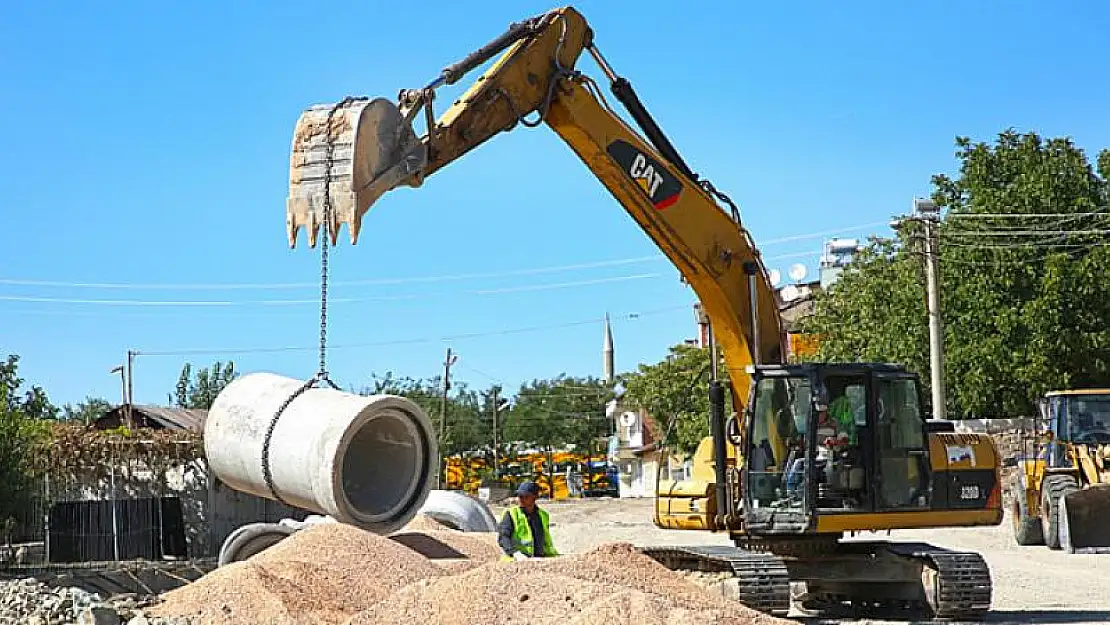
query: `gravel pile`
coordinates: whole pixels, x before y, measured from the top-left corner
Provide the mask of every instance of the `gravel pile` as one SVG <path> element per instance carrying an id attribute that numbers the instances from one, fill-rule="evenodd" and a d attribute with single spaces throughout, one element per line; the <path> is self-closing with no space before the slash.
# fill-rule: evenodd
<path id="1" fill-rule="evenodd" d="M 106 599 L 97 594 L 71 587 L 51 587 L 32 578 L 25 579 L 0 581 L 0 625 L 191 625 L 186 619 L 178 618 L 163 619 L 146 616 L 143 609 L 157 598 L 132 595 L 119 595 Z"/>
<path id="2" fill-rule="evenodd" d="M 148 610 L 158 617 L 190 616 L 190 625 L 394 625 L 402 622 L 429 625 L 474 625 L 492 623 L 580 625 L 610 624 L 745 625 L 789 623 L 753 611 L 667 569 L 627 544 L 608 544 L 582 554 L 517 562 L 500 562 L 495 534 L 465 533 L 447 529 L 405 530 L 388 538 L 337 523 L 312 526 L 297 533 L 252 558 L 220 568 L 189 585 L 166 593 L 164 601 Z"/>
<path id="3" fill-rule="evenodd" d="M 386 598 L 412 581 L 444 575 L 444 570 L 422 555 L 392 540 L 345 524 L 329 523 L 308 527 L 249 559 L 219 568 L 193 583 L 166 593 L 162 602 L 150 611 L 157 616 L 187 616 L 204 625 L 234 625 L 255 623 L 273 625 L 316 623 L 338 625 L 360 610 Z"/>
<path id="4" fill-rule="evenodd" d="M 432 517 L 425 514 L 418 514 L 403 528 L 402 532 L 411 532 L 432 531 L 450 529 L 447 525 L 441 523 Z"/>
<path id="5" fill-rule="evenodd" d="M 486 563 L 497 561 L 500 557 L 501 551 L 497 543 L 497 536 L 493 533 L 470 533 L 449 529 L 420 531 L 403 531 L 389 536 L 392 540 L 418 553 L 444 568 L 451 573 L 456 573 L 471 569 Z"/>
<path id="6" fill-rule="evenodd" d="M 437 625 L 463 625 L 518 622 L 539 625 L 592 625 L 598 623 L 621 625 L 645 624 L 700 625 L 711 623 L 726 625 L 745 625 L 787 623 L 791 622 L 766 616 L 714 594 L 674 573 L 638 552 L 630 544 L 610 544 L 582 554 L 530 561 L 488 564 L 460 574 L 423 580 L 407 586 L 387 601 L 379 603 L 351 619 L 350 625 L 384 625 L 398 623 L 433 623 Z"/>

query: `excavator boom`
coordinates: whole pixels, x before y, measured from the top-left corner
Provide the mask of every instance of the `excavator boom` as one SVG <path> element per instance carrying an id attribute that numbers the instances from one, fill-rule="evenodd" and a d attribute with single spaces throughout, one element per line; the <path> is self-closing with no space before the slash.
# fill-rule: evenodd
<path id="1" fill-rule="evenodd" d="M 295 130 L 287 207 L 289 245 L 294 246 L 300 226 L 308 229 L 310 245 L 315 246 L 320 225 L 334 245 L 341 224 L 348 224 L 352 243 L 356 243 L 362 217 L 385 192 L 402 186 L 419 187 L 425 178 L 498 134 L 522 125 L 533 127 L 545 123 L 561 137 L 673 263 L 698 296 L 711 323 L 729 371 L 736 411 L 747 401 L 750 382 L 749 365 L 783 362 L 783 337 L 775 297 L 762 262 L 733 202 L 691 171 L 636 96 L 629 83 L 615 73 L 593 43 L 593 33 L 581 14 L 567 6 L 513 25 L 502 36 L 445 70 L 425 88 L 402 91 L 396 104 L 386 99 L 349 99 L 334 105 L 312 107 L 303 113 Z M 612 92 L 626 107 L 646 138 L 631 127 L 609 106 L 598 84 L 575 68 L 583 51 L 588 51 L 609 79 Z M 500 57 L 435 121 L 432 112 L 436 87 L 451 83 L 499 53 Z M 418 138 L 412 124 L 423 112 L 428 130 Z"/>
<path id="2" fill-rule="evenodd" d="M 397 98 L 352 98 L 307 109 L 298 120 L 293 139 L 287 218 L 288 243 L 294 247 L 301 226 L 314 247 L 322 225 L 326 243 L 336 244 L 341 224 L 347 224 L 354 245 L 363 217 L 382 195 L 400 187 L 420 187 L 428 177 L 500 133 L 544 124 L 562 139 L 679 271 L 695 292 L 711 325 L 711 336 L 724 355 L 737 419 L 726 421 L 723 389 L 712 362 L 710 433 L 694 456 L 695 472 L 709 460 L 711 477 L 657 487 L 655 525 L 727 532 L 737 545 L 641 547 L 641 551 L 670 568 L 733 573 L 737 599 L 758 610 L 784 616 L 791 602 L 791 581 L 805 581 L 810 604 L 925 605 L 940 618 L 977 618 L 990 606 L 990 572 L 982 556 L 916 544 L 896 545 L 879 541 L 839 543 L 842 533 L 865 529 L 996 524 L 1002 519 L 997 486 L 997 455 L 988 439 L 925 432 L 916 377 L 900 369 L 865 363 L 784 366 L 784 339 L 776 299 L 765 268 L 732 200 L 698 176 L 678 153 L 632 89 L 600 53 L 587 21 L 572 7 L 563 7 L 510 26 L 504 34 L 446 69 L 422 88 L 402 90 Z M 488 68 L 439 118 L 433 114 L 437 90 L 492 60 Z M 586 51 L 607 79 L 610 92 L 633 120 L 629 124 L 610 106 L 600 85 L 576 67 Z M 836 381 L 836 402 L 824 396 Z M 426 132 L 417 134 L 413 123 L 422 119 Z M 833 450 L 818 458 L 817 446 Z"/>

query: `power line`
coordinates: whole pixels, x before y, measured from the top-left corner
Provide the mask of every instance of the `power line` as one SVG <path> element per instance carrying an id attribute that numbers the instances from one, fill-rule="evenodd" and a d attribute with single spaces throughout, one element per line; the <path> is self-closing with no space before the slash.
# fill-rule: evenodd
<path id="1" fill-rule="evenodd" d="M 376 286 L 486 279 L 532 275 L 643 263 L 666 261 L 666 257 L 660 254 L 653 255 L 504 271 L 393 278 L 381 278 L 330 282 L 330 286 Z M 1 285 L 67 288 L 157 290 L 265 290 L 318 288 L 320 284 L 311 282 L 266 283 L 262 282 L 236 283 L 142 283 L 69 281 L 19 278 L 0 278 Z M 809 239 L 888 224 L 884 221 L 867 223 L 830 230 L 793 235 L 760 242 L 759 247 Z M 818 254 L 814 252 L 765 257 L 764 260 L 769 260 Z"/>
<path id="2" fill-rule="evenodd" d="M 387 346 L 409 344 L 432 343 L 534 332 L 603 323 L 604 317 L 593 318 L 555 324 L 539 325 L 485 332 L 477 332 L 443 336 L 436 338 L 428 337 L 357 343 L 329 345 L 328 350 Z M 237 354 L 286 352 L 318 350 L 319 346 L 300 345 L 293 346 L 227 348 L 223 347 L 209 348 L 190 348 L 171 350 L 135 350 L 135 356 L 177 356 L 199 354 Z M 630 319 L 669 312 L 681 309 L 686 310 L 690 306 L 682 305 L 612 316 L 613 319 Z"/>
<path id="3" fill-rule="evenodd" d="M 866 228 L 880 226 L 888 226 L 890 221 L 882 221 L 880 222 L 874 222 L 836 229 L 784 237 L 762 241 L 759 245 L 759 247 L 775 244 L 807 239 L 818 238 L 829 235 L 842 233 L 856 231 Z"/>
<path id="4" fill-rule="evenodd" d="M 1096 235 L 1100 236 L 1110 234 L 1110 230 L 949 230 L 944 233 L 945 236 L 1012 236 L 1065 236 Z"/>
<path id="5" fill-rule="evenodd" d="M 330 286 L 376 286 L 455 281 L 475 279 L 486 279 L 560 272 L 666 260 L 660 255 L 645 256 L 565 265 L 494 272 L 398 278 L 386 278 L 330 282 Z M 64 281 L 0 278 L 0 284 L 26 286 L 109 289 L 170 290 L 234 290 L 319 288 L 319 284 L 310 282 L 270 283 L 144 283 L 70 282 Z"/>
<path id="6" fill-rule="evenodd" d="M 1095 212 L 1055 213 L 947 213 L 945 219 L 1012 219 L 1035 218 L 1068 218 L 1079 217 L 1102 216 L 1110 217 L 1110 212 L 1103 211 Z"/>
<path id="7" fill-rule="evenodd" d="M 68 298 L 10 295 L 0 295 L 0 301 L 36 303 L 98 305 L 120 306 L 161 307 L 221 307 L 257 305 L 261 306 L 320 305 L 320 299 L 252 300 L 139 300 Z M 426 299 L 433 297 L 457 295 L 490 295 L 516 292 L 549 290 L 666 277 L 664 273 L 648 273 L 578 281 L 502 288 L 449 292 L 338 298 L 329 296 L 328 303 L 362 303 L 376 301 L 393 301 Z"/>

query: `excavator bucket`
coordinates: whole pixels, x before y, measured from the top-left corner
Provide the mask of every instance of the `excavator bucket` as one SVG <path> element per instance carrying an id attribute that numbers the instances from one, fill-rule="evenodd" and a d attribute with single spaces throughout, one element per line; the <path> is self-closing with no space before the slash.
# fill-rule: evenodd
<path id="1" fill-rule="evenodd" d="M 337 242 L 339 226 L 347 223 L 352 245 L 357 243 L 362 217 L 379 197 L 389 190 L 402 185 L 419 186 L 428 157 L 426 145 L 419 140 L 412 127 L 394 103 L 384 98 L 364 99 L 348 99 L 336 104 L 313 105 L 302 113 L 295 127 L 290 164 L 290 188 L 287 200 L 287 234 L 290 247 L 295 248 L 299 227 L 307 228 L 310 248 L 316 246 L 319 226 L 325 226 L 325 234 L 333 245 Z M 325 202 L 330 202 L 329 219 L 325 218 Z"/>
<path id="2" fill-rule="evenodd" d="M 1059 528 L 1061 548 L 1069 553 L 1110 553 L 1110 484 L 1099 484 L 1071 492 L 1062 498 L 1059 511 Z"/>

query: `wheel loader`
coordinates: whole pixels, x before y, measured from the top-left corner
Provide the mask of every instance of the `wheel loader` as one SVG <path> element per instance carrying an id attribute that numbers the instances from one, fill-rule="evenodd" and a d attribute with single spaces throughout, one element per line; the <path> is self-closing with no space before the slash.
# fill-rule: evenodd
<path id="1" fill-rule="evenodd" d="M 1033 420 L 1033 427 L 1023 433 L 1020 452 L 1013 464 L 1016 468 L 1008 486 L 1014 537 L 1019 545 L 1045 545 L 1051 549 L 1077 553 L 1110 553 L 1110 389 L 1072 389 L 1047 392 L 1038 402 L 1038 419 Z"/>
<path id="2" fill-rule="evenodd" d="M 895 363 L 785 364 L 785 337 L 769 275 L 732 199 L 688 165 L 626 79 L 603 57 L 589 23 L 574 7 L 562 7 L 511 25 L 507 31 L 416 88 L 400 90 L 397 98 L 355 97 L 305 108 L 294 128 L 286 216 L 288 243 L 293 248 L 303 226 L 312 248 L 324 228 L 323 250 L 336 243 L 342 223 L 356 245 L 364 214 L 388 191 L 419 188 L 428 177 L 504 131 L 545 126 L 556 134 L 675 266 L 697 296 L 711 326 L 710 434 L 700 449 L 701 468 L 691 480 L 671 483 L 657 493 L 655 524 L 676 530 L 718 532 L 732 543 L 715 546 L 639 546 L 641 551 L 671 569 L 732 572 L 731 595 L 759 611 L 782 616 L 792 607 L 791 582 L 804 582 L 806 592 L 796 597 L 806 609 L 819 610 L 841 606 L 919 608 L 936 618 L 977 618 L 990 609 L 992 587 L 989 568 L 980 554 L 919 543 L 852 539 L 853 534 L 886 530 L 999 525 L 1003 517 L 998 454 L 989 436 L 941 431 L 927 422 L 918 376 Z M 438 90 L 491 61 L 478 79 L 437 118 L 434 109 Z M 713 85 L 675 85 L 688 95 L 691 116 L 704 101 L 712 101 Z M 587 52 L 630 121 L 611 104 L 603 86 L 577 66 Z M 714 126 L 705 130 L 724 140 L 736 130 Z M 731 410 L 726 410 L 726 384 L 731 395 Z"/>

